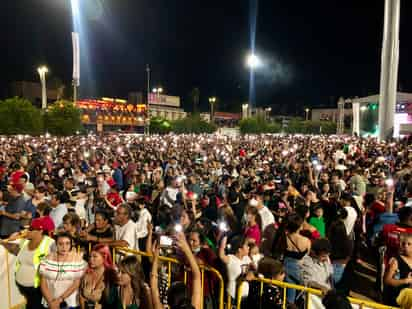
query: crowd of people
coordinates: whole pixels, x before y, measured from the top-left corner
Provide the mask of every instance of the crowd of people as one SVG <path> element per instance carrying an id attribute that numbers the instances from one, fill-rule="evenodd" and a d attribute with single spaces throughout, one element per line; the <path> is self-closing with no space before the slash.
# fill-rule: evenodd
<path id="1" fill-rule="evenodd" d="M 343 136 L 257 135 L 232 136 L 218 135 L 177 135 L 151 136 L 111 134 L 64 137 L 40 136 L 0 137 L 0 229 L 1 245 L 17 256 L 15 271 L 16 284 L 26 299 L 28 309 L 88 308 L 218 308 L 218 279 L 211 273 L 200 274 L 202 266 L 214 267 L 223 275 L 225 292 L 234 305 L 240 297 L 242 304 L 267 308 L 284 308 L 283 288 L 274 283 L 282 281 L 318 289 L 324 292 L 323 304 L 324 308 L 351 308 L 348 299 L 357 265 L 374 264 L 376 269 L 375 286 L 385 304 L 411 308 L 412 300 L 412 144 L 408 139 L 380 143 L 375 139 Z M 287 289 L 287 307 L 300 308 L 307 301 L 298 290 Z M 182 267 L 173 267 L 169 286 L 168 271 L 158 256 L 172 257 L 181 261 Z M 126 253 L 112 255 L 112 248 L 126 248 L 149 253 L 150 257 Z M 260 287 L 259 278 L 273 279 L 273 283 Z M 241 295 L 237 295 L 241 284 Z"/>

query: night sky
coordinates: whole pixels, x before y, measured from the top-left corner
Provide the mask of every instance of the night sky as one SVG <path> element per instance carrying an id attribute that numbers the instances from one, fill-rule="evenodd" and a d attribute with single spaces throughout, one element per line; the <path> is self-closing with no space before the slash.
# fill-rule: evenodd
<path id="1" fill-rule="evenodd" d="M 152 86 L 162 85 L 168 94 L 182 96 L 185 108 L 190 109 L 188 95 L 194 87 L 200 88 L 201 110 L 207 110 L 207 98 L 213 95 L 219 97 L 222 107 L 238 105 L 247 100 L 249 74 L 244 62 L 250 46 L 250 0 L 79 0 L 82 4 L 83 27 L 87 34 L 87 44 L 81 45 L 82 53 L 87 52 L 89 58 L 82 61 L 81 97 L 104 96 L 126 98 L 129 91 L 146 90 L 146 63 L 152 68 Z M 271 106 L 280 113 L 303 113 L 304 107 L 335 106 L 338 96 L 362 96 L 377 93 L 379 88 L 380 56 L 382 40 L 384 0 L 309 1 L 295 0 L 285 1 L 260 0 L 258 6 L 256 50 L 266 63 L 257 73 L 257 105 Z M 14 80 L 38 80 L 36 66 L 45 64 L 52 70 L 47 79 L 56 77 L 70 83 L 72 70 L 72 51 L 71 42 L 72 20 L 69 0 L 1 0 L 0 4 L 1 64 L 0 95 L 5 96 L 8 83 Z M 412 92 L 412 0 L 402 0 L 401 7 L 399 90 Z"/>

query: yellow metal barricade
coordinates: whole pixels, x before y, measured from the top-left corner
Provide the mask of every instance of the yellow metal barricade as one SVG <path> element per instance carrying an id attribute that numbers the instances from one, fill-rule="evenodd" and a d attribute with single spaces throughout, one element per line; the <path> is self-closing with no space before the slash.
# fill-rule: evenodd
<path id="1" fill-rule="evenodd" d="M 260 297 L 262 297 L 263 289 L 263 284 L 269 284 L 277 286 L 283 289 L 283 308 L 285 309 L 287 304 L 286 297 L 286 293 L 287 289 L 293 289 L 298 290 L 306 294 L 306 304 L 305 308 L 311 309 L 311 295 L 315 295 L 320 297 L 324 296 L 323 295 L 322 291 L 315 289 L 303 286 L 280 281 L 263 278 L 258 278 L 253 280 L 261 283 L 260 292 Z M 398 309 L 400 308 L 388 306 L 381 304 L 365 300 L 357 299 L 358 298 L 347 297 L 352 305 L 358 305 L 360 309 L 366 308 L 375 309 Z M 243 282 L 239 284 L 237 292 L 238 298 L 237 296 L 236 308 L 241 309 L 242 297 L 238 297 L 242 294 L 243 286 Z"/>
<path id="2" fill-rule="evenodd" d="M 215 275 L 219 282 L 219 309 L 224 309 L 224 283 L 222 275 L 215 269 L 211 267 L 204 265 L 199 265 L 201 273 L 202 294 L 204 289 L 204 275 L 205 271 Z M 170 287 L 172 278 L 171 279 L 172 271 L 172 264 L 179 265 L 183 265 L 180 261 L 174 258 L 167 257 L 163 256 L 159 256 L 159 261 L 162 263 L 166 263 L 168 268 L 167 275 L 168 273 L 168 287 Z M 118 247 L 113 249 L 113 257 L 116 254 L 131 254 L 139 256 L 152 257 L 151 253 L 135 250 L 130 249 L 128 248 Z M 187 272 L 188 271 L 184 270 L 184 281 L 187 281 Z M 201 302 L 202 306 L 203 306 L 203 301 Z"/>

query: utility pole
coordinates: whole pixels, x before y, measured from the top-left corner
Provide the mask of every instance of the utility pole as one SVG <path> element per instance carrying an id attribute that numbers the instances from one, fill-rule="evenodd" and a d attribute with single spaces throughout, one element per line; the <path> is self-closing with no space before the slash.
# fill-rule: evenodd
<path id="1" fill-rule="evenodd" d="M 150 68 L 148 64 L 147 64 L 146 68 L 147 76 L 147 95 L 146 108 L 146 112 L 147 118 L 143 121 L 145 121 L 145 134 L 150 134 L 150 107 L 149 103 L 150 89 Z"/>
<path id="2" fill-rule="evenodd" d="M 345 104 L 345 101 L 342 96 L 338 101 L 338 110 L 337 129 L 337 133 L 338 135 L 342 135 L 344 132 L 344 115 L 345 111 L 344 108 Z"/>

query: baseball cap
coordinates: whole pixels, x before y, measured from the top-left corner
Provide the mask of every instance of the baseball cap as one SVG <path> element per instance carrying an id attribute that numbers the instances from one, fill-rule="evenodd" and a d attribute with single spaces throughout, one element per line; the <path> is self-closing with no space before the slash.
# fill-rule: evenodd
<path id="1" fill-rule="evenodd" d="M 30 228 L 34 230 L 39 230 L 43 231 L 50 232 L 54 230 L 54 227 L 52 223 L 45 218 L 35 218 L 37 219 L 33 219 L 31 223 Z"/>

